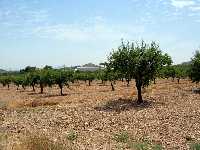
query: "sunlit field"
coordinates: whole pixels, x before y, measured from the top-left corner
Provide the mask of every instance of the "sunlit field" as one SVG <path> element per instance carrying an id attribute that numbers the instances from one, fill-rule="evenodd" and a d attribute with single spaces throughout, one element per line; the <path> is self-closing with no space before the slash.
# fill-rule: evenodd
<path id="1" fill-rule="evenodd" d="M 78 82 L 71 84 L 69 88 L 65 87 L 63 91 L 65 95 L 60 97 L 59 92 L 59 88 L 55 87 L 44 89 L 44 94 L 39 94 L 40 89 L 36 87 L 36 92 L 32 92 L 31 88 L 16 90 L 16 87 L 12 84 L 9 90 L 5 87 L 0 86 L 0 148 L 8 150 L 15 149 L 20 150 L 31 149 L 83 149 L 87 150 L 102 149 L 108 150 L 113 149 L 128 149 L 132 150 L 143 149 L 188 149 L 198 143 L 200 138 L 200 113 L 199 109 L 200 103 L 200 99 L 199 94 L 192 93 L 192 88 L 198 86 L 192 83 L 188 80 L 181 80 L 179 85 L 175 79 L 174 83 L 171 79 L 158 79 L 156 83 L 142 90 L 144 103 L 140 105 L 136 104 L 137 92 L 133 80 L 127 88 L 126 82 L 117 81 L 115 85 L 115 91 L 112 91 L 109 81 L 104 85 L 99 81 L 92 82 L 90 87 L 86 82 Z"/>

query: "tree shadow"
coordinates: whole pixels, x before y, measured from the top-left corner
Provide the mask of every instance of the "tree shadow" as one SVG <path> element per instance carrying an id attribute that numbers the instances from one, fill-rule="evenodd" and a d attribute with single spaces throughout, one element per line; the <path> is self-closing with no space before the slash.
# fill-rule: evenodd
<path id="1" fill-rule="evenodd" d="M 17 90 L 18 92 L 23 93 L 29 93 L 27 94 L 33 93 L 33 90 L 28 90 L 24 89 L 26 90 L 22 89 Z"/>
<path id="2" fill-rule="evenodd" d="M 27 94 L 30 95 L 37 95 L 41 93 L 39 93 L 31 91 L 33 92 Z"/>
<path id="3" fill-rule="evenodd" d="M 108 101 L 107 103 L 101 106 L 98 106 L 94 108 L 94 109 L 98 111 L 113 112 L 111 111 L 117 112 L 119 113 L 123 111 L 127 111 L 133 109 L 137 110 L 138 111 L 142 109 L 149 108 L 155 105 L 156 103 L 152 100 L 143 100 L 145 101 L 141 104 L 138 104 L 136 100 L 135 101 L 131 99 L 121 99 L 120 97 L 120 99 Z M 164 103 L 159 103 L 162 104 Z"/>
<path id="4" fill-rule="evenodd" d="M 68 96 L 68 94 L 62 94 L 64 95 L 58 94 L 49 94 L 47 95 L 42 95 L 41 98 L 46 98 L 57 97 L 61 97 Z"/>
<path id="5" fill-rule="evenodd" d="M 100 84 L 102 83 L 98 84 L 98 86 L 106 87 L 111 85 L 105 84 Z"/>

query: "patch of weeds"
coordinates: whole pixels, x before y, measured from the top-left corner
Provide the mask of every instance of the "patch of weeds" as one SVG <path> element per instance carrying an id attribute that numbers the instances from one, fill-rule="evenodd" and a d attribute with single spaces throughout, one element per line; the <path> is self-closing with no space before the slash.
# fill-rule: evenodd
<path id="1" fill-rule="evenodd" d="M 148 149 L 155 150 L 162 150 L 163 149 L 161 145 L 157 145 L 149 144 L 145 142 L 140 142 L 142 143 L 138 142 L 134 142 L 136 143 L 129 143 L 128 147 L 131 149 L 136 150 L 150 150 Z"/>
<path id="2" fill-rule="evenodd" d="M 78 135 L 75 131 L 71 131 L 67 134 L 67 138 L 69 141 L 73 141 L 77 139 Z"/>
<path id="3" fill-rule="evenodd" d="M 115 134 L 113 138 L 115 141 L 123 143 L 127 143 L 129 139 L 129 136 L 127 132 L 120 132 L 122 133 Z"/>
<path id="4" fill-rule="evenodd" d="M 116 149 L 119 150 L 124 150 L 125 148 L 125 146 L 121 144 L 118 143 L 116 146 Z"/>
<path id="5" fill-rule="evenodd" d="M 160 145 L 157 144 L 152 146 L 152 150 L 162 150 L 164 148 Z"/>
<path id="6" fill-rule="evenodd" d="M 135 143 L 130 147 L 133 148 L 136 150 L 148 150 L 149 148 L 148 149 L 148 144 L 144 142 L 145 143 Z"/>
<path id="7" fill-rule="evenodd" d="M 150 140 L 144 139 L 146 140 L 138 141 L 133 141 L 128 143 L 128 148 L 135 150 L 162 150 L 163 149 L 161 145 L 157 144 L 154 144 L 149 141 Z"/>
<path id="8" fill-rule="evenodd" d="M 198 143 L 192 143 L 190 146 L 190 150 L 200 150 L 200 144 Z"/>

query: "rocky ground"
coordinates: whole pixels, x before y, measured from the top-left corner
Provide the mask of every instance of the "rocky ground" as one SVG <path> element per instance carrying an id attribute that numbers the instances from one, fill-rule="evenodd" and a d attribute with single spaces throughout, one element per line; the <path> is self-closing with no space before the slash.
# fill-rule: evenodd
<path id="1" fill-rule="evenodd" d="M 68 149 L 93 150 L 100 149 L 104 150 L 127 149 L 162 149 L 173 150 L 177 149 L 184 150 L 188 149 L 192 143 L 198 143 L 200 140 L 200 99 L 199 94 L 192 93 L 192 88 L 198 86 L 186 80 L 182 80 L 179 84 L 170 80 L 160 80 L 143 91 L 145 103 L 139 106 L 135 102 L 137 96 L 134 81 L 128 88 L 125 83 L 119 82 L 115 85 L 116 90 L 112 92 L 109 84 L 104 86 L 97 82 L 93 82 L 91 86 L 88 86 L 84 83 L 71 85 L 70 89 L 64 88 L 65 96 L 59 96 L 59 89 L 56 87 L 50 88 L 46 88 L 44 94 L 39 94 L 39 88 L 35 93 L 30 90 L 32 89 L 18 90 L 12 85 L 10 90 L 4 87 L 0 86 L 0 150 L 22 149 Z"/>

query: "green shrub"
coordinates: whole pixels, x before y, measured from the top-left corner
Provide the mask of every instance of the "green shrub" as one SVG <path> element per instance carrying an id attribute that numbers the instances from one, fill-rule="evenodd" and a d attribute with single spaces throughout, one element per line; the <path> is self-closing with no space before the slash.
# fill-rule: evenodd
<path id="1" fill-rule="evenodd" d="M 67 136 L 67 138 L 69 141 L 73 141 L 77 139 L 78 136 L 76 132 L 74 131 L 70 131 Z"/>
<path id="2" fill-rule="evenodd" d="M 190 145 L 190 149 L 193 150 L 200 150 L 200 144 L 198 143 L 194 143 Z"/>
<path id="3" fill-rule="evenodd" d="M 118 134 L 115 134 L 114 136 L 114 140 L 118 142 L 125 143 L 127 143 L 129 138 L 129 136 L 127 132 L 122 132 Z"/>

